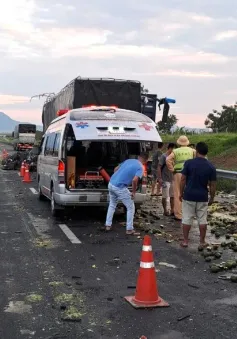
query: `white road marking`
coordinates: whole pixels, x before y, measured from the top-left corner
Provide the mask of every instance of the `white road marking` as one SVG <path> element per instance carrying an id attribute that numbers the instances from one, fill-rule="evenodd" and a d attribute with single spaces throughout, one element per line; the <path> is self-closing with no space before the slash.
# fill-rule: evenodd
<path id="1" fill-rule="evenodd" d="M 81 242 L 75 235 L 67 226 L 68 225 L 62 224 L 60 224 L 58 225 L 67 237 L 71 242 L 71 243 L 76 244 L 81 244 Z"/>
<path id="2" fill-rule="evenodd" d="M 37 194 L 38 194 L 37 190 L 34 188 L 30 188 L 31 192 L 36 195 Z"/>

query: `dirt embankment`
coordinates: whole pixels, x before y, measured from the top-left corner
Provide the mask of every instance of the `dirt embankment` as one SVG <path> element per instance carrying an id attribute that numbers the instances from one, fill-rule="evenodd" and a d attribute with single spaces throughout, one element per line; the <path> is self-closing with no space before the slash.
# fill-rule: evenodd
<path id="1" fill-rule="evenodd" d="M 216 167 L 217 168 L 229 170 L 237 171 L 237 151 L 235 152 L 232 153 L 234 154 L 221 154 L 210 159 L 211 161 Z"/>

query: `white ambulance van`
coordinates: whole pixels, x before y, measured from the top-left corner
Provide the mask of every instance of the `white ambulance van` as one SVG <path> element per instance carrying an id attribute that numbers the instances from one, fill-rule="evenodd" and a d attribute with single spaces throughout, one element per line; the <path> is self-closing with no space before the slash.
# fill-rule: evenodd
<path id="1" fill-rule="evenodd" d="M 127 159 L 136 157 L 142 152 L 147 152 L 147 144 L 160 142 L 161 138 L 157 130 L 156 125 L 151 119 L 141 113 L 112 107 L 91 106 L 84 108 L 58 111 L 58 117 L 52 121 L 44 135 L 40 148 L 37 166 L 37 174 L 39 199 L 48 198 L 51 202 L 51 212 L 54 217 L 65 207 L 88 206 L 107 206 L 109 201 L 108 188 L 108 181 L 114 172 L 114 168 Z M 142 204 L 146 196 L 147 177 L 144 170 L 144 176 L 138 186 L 134 201 L 137 208 Z"/>

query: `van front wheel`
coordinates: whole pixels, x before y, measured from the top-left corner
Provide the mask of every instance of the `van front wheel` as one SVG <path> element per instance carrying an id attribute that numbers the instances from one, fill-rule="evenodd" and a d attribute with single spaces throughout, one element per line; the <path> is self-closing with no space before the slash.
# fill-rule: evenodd
<path id="1" fill-rule="evenodd" d="M 58 206 L 56 202 L 55 203 L 54 194 L 54 189 L 52 186 L 51 193 L 51 213 L 53 217 L 57 217 L 59 216 L 61 211 Z"/>

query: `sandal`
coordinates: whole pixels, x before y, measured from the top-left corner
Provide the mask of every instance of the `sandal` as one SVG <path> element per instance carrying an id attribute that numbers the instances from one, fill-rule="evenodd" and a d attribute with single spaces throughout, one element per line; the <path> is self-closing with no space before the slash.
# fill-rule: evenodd
<path id="1" fill-rule="evenodd" d="M 180 246 L 184 248 L 187 248 L 188 247 L 188 243 L 187 243 L 183 241 L 183 242 L 180 243 Z"/>
<path id="2" fill-rule="evenodd" d="M 128 230 L 130 231 L 126 231 L 126 235 L 130 235 L 139 236 L 140 234 L 141 233 L 134 231 L 136 230 Z"/>
<path id="3" fill-rule="evenodd" d="M 103 226 L 99 229 L 102 231 L 106 232 L 110 232 L 112 229 L 112 227 L 104 226 Z"/>
<path id="4" fill-rule="evenodd" d="M 199 246 L 203 248 L 203 249 L 209 246 L 209 244 L 207 243 L 200 243 L 200 245 Z"/>

